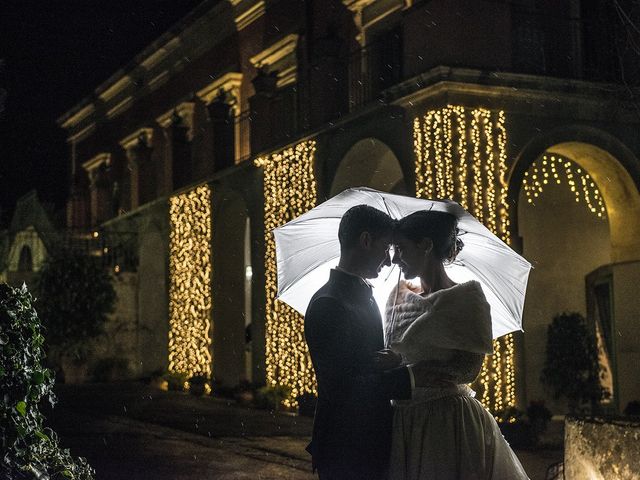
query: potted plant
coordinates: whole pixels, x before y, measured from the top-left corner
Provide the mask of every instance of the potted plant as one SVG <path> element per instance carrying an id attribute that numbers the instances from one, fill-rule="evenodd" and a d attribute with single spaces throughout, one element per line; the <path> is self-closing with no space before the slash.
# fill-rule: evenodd
<path id="1" fill-rule="evenodd" d="M 568 403 L 569 413 L 577 413 L 585 404 L 594 414 L 599 411 L 600 403 L 606 394 L 600 382 L 601 372 L 595 335 L 587 326 L 586 321 L 580 313 L 564 313 L 556 316 L 548 327 L 545 362 L 541 377 L 541 381 L 550 389 L 555 399 L 565 398 Z"/>
<path id="2" fill-rule="evenodd" d="M 189 387 L 189 392 L 193 395 L 198 396 L 202 396 L 210 392 L 210 387 L 208 383 L 208 377 L 201 374 L 197 374 L 190 377 L 188 381 Z"/>
<path id="3" fill-rule="evenodd" d="M 259 389 L 256 394 L 255 403 L 257 407 L 269 410 L 278 411 L 281 409 L 283 401 L 291 395 L 291 388 L 284 385 L 277 384 L 275 385 L 265 386 Z"/>
<path id="4" fill-rule="evenodd" d="M 188 375 L 182 372 L 169 372 L 164 374 L 162 378 L 167 382 L 167 387 L 169 391 L 177 391 L 181 392 L 185 390 L 187 385 Z"/>

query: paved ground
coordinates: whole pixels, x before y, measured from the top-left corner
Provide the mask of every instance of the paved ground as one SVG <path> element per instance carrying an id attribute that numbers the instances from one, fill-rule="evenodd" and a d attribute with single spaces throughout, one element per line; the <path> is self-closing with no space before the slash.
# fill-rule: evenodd
<path id="1" fill-rule="evenodd" d="M 157 391 L 138 383 L 92 384 L 74 386 L 58 385 L 59 403 L 52 412 L 47 412 L 48 424 L 57 431 L 64 446 L 70 448 L 73 454 L 85 456 L 97 471 L 96 480 L 135 480 L 258 479 L 309 480 L 315 477 L 311 474 L 310 458 L 304 450 L 311 430 L 312 421 L 308 418 L 247 408 L 219 399 L 194 397 L 187 394 Z M 546 450 L 541 452 L 517 452 L 532 479 L 543 479 L 548 465 L 562 459 L 562 451 Z"/>

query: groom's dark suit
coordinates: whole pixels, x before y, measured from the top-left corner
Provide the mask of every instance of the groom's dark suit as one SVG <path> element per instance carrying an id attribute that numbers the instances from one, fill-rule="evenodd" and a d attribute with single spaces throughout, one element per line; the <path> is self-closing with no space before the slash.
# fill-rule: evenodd
<path id="1" fill-rule="evenodd" d="M 317 379 L 318 389 L 318 401 L 314 422 L 312 441 L 308 448 L 312 455 L 314 468 L 318 468 L 321 478 L 376 479 L 382 477 L 388 467 L 391 436 L 392 414 L 390 399 L 407 399 L 412 395 L 408 369 L 403 367 L 382 373 L 375 373 L 371 367 L 371 356 L 384 346 L 383 329 L 379 310 L 371 294 L 371 288 L 362 279 L 339 270 L 332 270 L 329 281 L 312 297 L 305 318 L 305 333 Z"/>

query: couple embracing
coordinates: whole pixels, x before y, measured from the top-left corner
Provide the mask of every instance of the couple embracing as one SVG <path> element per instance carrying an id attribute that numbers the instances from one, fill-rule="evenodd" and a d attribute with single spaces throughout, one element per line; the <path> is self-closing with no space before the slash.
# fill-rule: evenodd
<path id="1" fill-rule="evenodd" d="M 457 218 L 445 212 L 419 211 L 397 221 L 372 206 L 359 205 L 348 210 L 341 219 L 338 234 L 341 249 L 339 263 L 331 272 L 329 281 L 313 295 L 305 317 L 305 335 L 317 377 L 318 397 L 312 440 L 308 448 L 321 480 L 468 479 L 528 479 L 524 469 L 502 436 L 494 419 L 474 397 L 474 393 L 467 385 L 479 375 L 485 354 L 492 354 L 492 333 L 490 309 L 478 282 L 454 283 L 447 274 L 443 265 L 453 261 L 463 245 L 458 237 Z M 401 281 L 389 297 L 384 325 L 367 279 L 377 278 L 383 266 L 398 264 L 406 279 L 420 278 L 419 288 Z M 390 258 L 390 245 L 395 253 Z"/>

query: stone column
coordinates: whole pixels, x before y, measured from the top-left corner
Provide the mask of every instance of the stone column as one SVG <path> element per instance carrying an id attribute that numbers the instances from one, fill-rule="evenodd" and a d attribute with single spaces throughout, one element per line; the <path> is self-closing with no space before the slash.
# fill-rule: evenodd
<path id="1" fill-rule="evenodd" d="M 211 124 L 212 132 L 214 164 L 214 171 L 220 171 L 235 164 L 235 121 L 234 108 L 235 100 L 229 92 L 221 88 L 216 98 L 206 106 Z"/>
<path id="2" fill-rule="evenodd" d="M 194 114 L 195 103 L 191 102 L 184 102 L 156 119 L 161 128 L 165 140 L 162 170 L 159 188 L 159 194 L 169 194 L 173 191 L 189 184 L 193 178 L 192 149 Z"/>
<path id="3" fill-rule="evenodd" d="M 110 195 L 109 168 L 105 163 L 98 167 L 89 173 L 90 183 L 91 207 L 91 221 L 92 225 L 97 225 L 110 218 Z"/>
<path id="4" fill-rule="evenodd" d="M 90 212 L 90 219 L 91 225 L 97 225 L 110 218 L 110 185 L 109 172 L 111 165 L 111 155 L 108 153 L 100 153 L 82 164 L 82 168 L 86 172 L 89 182 Z"/>
<path id="5" fill-rule="evenodd" d="M 140 175 L 148 172 L 152 146 L 151 142 L 153 129 L 149 128 L 143 128 L 121 141 L 120 144 L 125 150 L 127 156 L 130 181 L 130 209 L 134 210 L 151 199 L 149 194 L 155 192 L 155 181 L 152 175 Z"/>
<path id="6" fill-rule="evenodd" d="M 278 78 L 276 70 L 268 73 L 263 69 L 259 69 L 257 74 L 252 81 L 254 87 L 255 93 L 249 100 L 251 115 L 253 119 L 261 128 L 251 128 L 250 144 L 252 152 L 260 152 L 268 145 L 273 136 L 273 122 L 272 107 L 274 99 L 277 93 L 277 84 Z"/>

